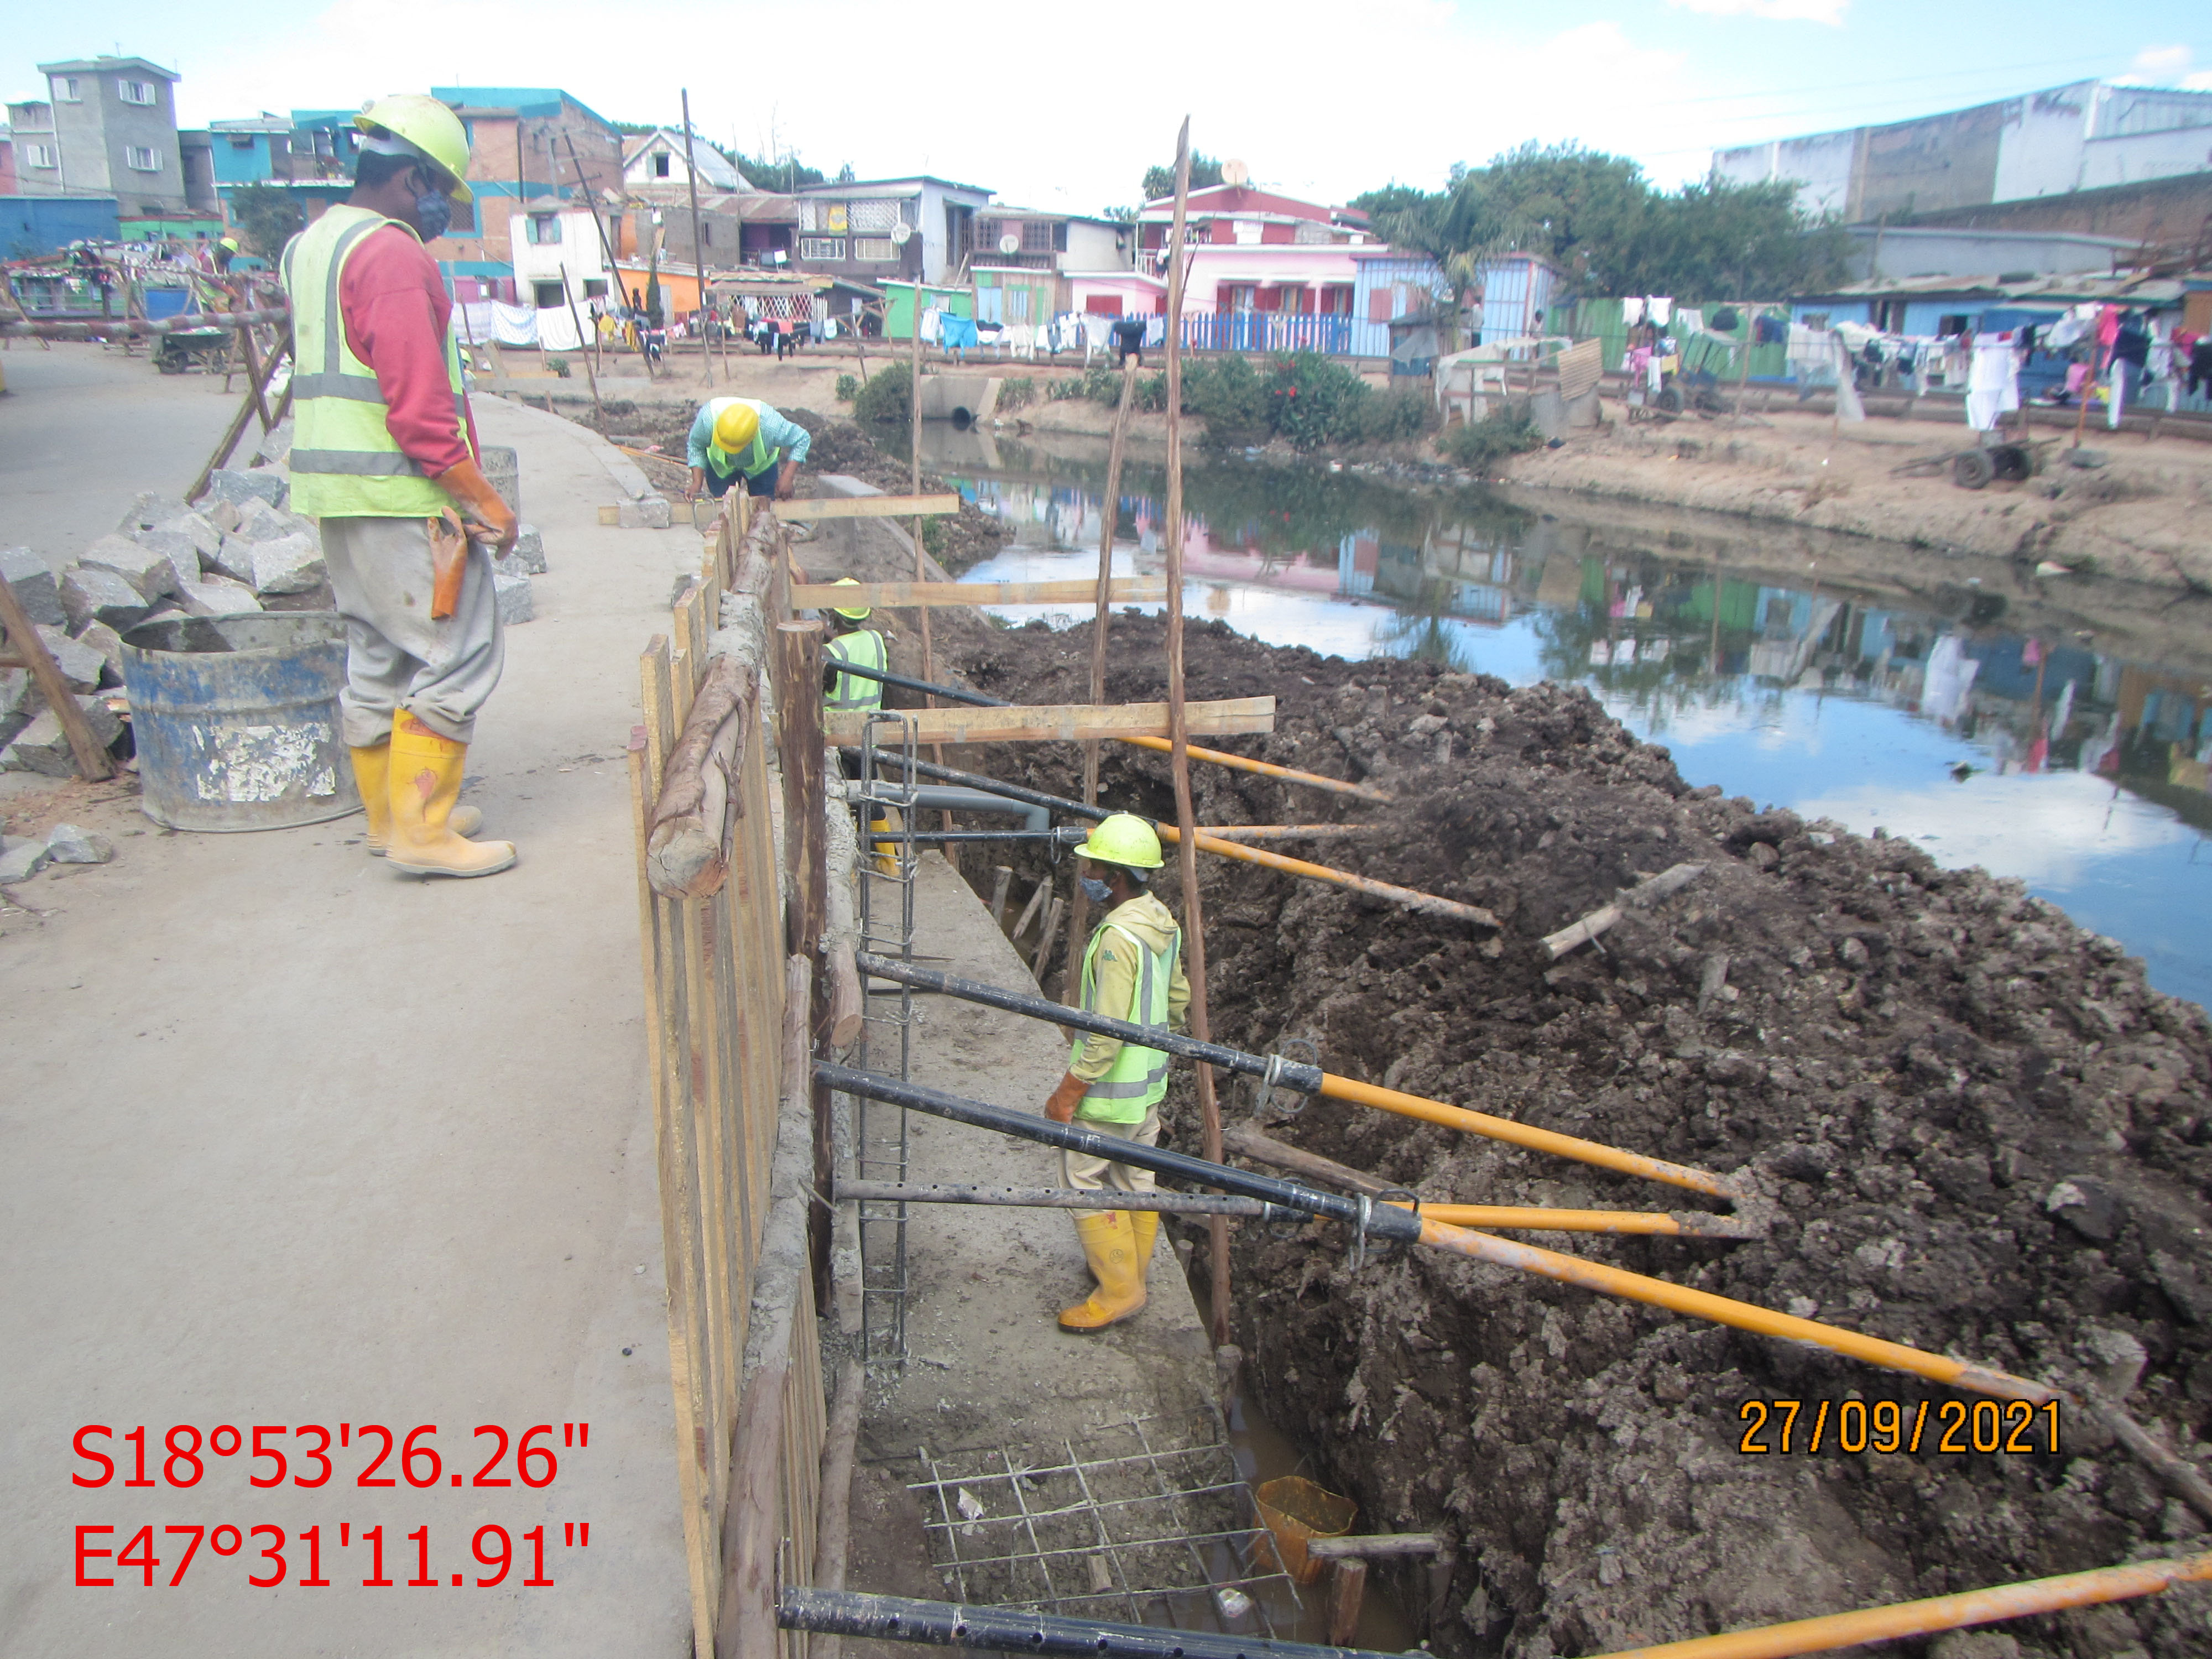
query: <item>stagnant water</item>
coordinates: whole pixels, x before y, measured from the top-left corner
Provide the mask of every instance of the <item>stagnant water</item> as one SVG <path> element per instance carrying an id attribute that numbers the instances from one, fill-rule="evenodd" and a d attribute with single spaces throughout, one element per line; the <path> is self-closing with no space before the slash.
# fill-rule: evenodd
<path id="1" fill-rule="evenodd" d="M 1440 499 L 1355 475 L 1201 456 L 1186 468 L 1186 614 L 1222 619 L 1242 634 L 1354 658 L 1422 655 L 1523 684 L 1547 678 L 1584 684 L 1638 735 L 1668 745 L 1688 782 L 1917 842 L 1940 862 L 2013 877 L 2141 957 L 2158 988 L 2212 1006 L 2212 667 L 2100 649 L 2101 635 L 1998 591 L 2006 575 L 1931 579 L 1929 557 L 1860 543 L 1808 559 L 1802 533 L 1741 526 L 1738 548 L 1688 547 L 1672 514 L 1578 523 L 1573 506 L 1473 493 Z M 1053 580 L 1096 574 L 1103 447 L 1015 443 L 926 424 L 925 461 L 1016 532 L 999 555 L 963 574 L 969 580 Z M 1160 572 L 1164 470 L 1136 463 L 1124 471 L 1116 574 Z M 1006 607 L 1008 620 L 1050 614 L 1047 607 Z"/>

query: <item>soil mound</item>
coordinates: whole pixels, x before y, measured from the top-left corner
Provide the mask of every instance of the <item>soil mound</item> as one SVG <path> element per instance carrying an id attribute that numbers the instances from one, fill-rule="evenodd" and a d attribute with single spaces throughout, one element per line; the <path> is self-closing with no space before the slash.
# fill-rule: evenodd
<path id="1" fill-rule="evenodd" d="M 1202 864 L 1214 1036 L 1255 1050 L 1310 1036 L 1328 1070 L 1752 1179 L 1779 1204 L 1771 1236 L 1751 1243 L 1522 1233 L 1523 1240 L 2041 1379 L 2092 1378 L 2183 1455 L 2212 1458 L 2211 1028 L 2203 1010 L 2149 989 L 2139 963 L 2008 880 L 1939 867 L 1911 845 L 1686 788 L 1664 748 L 1638 743 L 1579 688 L 1509 686 L 1417 659 L 1349 664 L 1196 625 L 1188 634 L 1190 696 L 1277 695 L 1277 732 L 1214 744 L 1389 788 L 1389 808 L 1194 764 L 1201 823 L 1372 819 L 1383 833 L 1286 850 L 1492 909 L 1503 933 L 1421 917 L 1376 900 L 1212 858 Z M 2002 1450 L 1975 1450 L 1974 1395 L 1423 1249 L 1349 1268 L 1340 1236 L 1236 1231 L 1237 1336 L 1262 1406 L 1361 1506 L 1358 1530 L 1444 1529 L 1464 1542 L 1451 1613 L 1432 1634 L 1438 1651 L 1550 1659 L 2206 1547 L 2203 1523 L 2085 1417 L 2001 1417 Z M 1675 1210 L 1687 1194 L 1358 1107 L 1316 1100 L 1268 1132 L 1439 1200 Z M 2200 1589 L 2016 1624 L 1938 1653 L 2174 1658 L 2212 1650 L 2212 1598 Z M 966 678 L 993 695 L 1041 702 L 1081 700 L 1088 685 L 1089 629 L 1006 630 L 963 650 Z M 1700 879 L 1557 963 L 1537 943 L 1643 876 L 1686 860 L 1706 865 Z M 1164 623 L 1113 618 L 1109 698 L 1164 696 Z M 957 763 L 1072 795 L 1080 786 L 1073 744 L 970 749 Z M 1165 757 L 1107 744 L 1103 800 L 1171 815 Z M 1196 1146 L 1195 1106 L 1184 1078 L 1171 1099 L 1171 1139 Z M 1781 1407 L 1745 1415 L 1746 1401 L 1804 1401 L 1783 1452 Z M 1881 1450 L 1890 1401 L 1918 1447 Z M 1158 889 L 1177 902 L 1173 861 Z"/>

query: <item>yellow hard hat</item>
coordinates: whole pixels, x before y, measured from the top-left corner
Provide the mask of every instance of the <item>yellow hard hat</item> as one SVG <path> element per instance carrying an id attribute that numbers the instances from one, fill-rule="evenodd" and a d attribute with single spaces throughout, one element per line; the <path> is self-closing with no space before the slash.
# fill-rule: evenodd
<path id="1" fill-rule="evenodd" d="M 370 149 L 386 153 L 406 153 L 430 162 L 446 173 L 453 199 L 465 205 L 474 199 L 465 180 L 471 152 L 464 124 L 448 106 L 428 94 L 398 94 L 375 100 L 356 117 L 356 126 L 371 137 Z"/>
<path id="2" fill-rule="evenodd" d="M 833 607 L 835 615 L 855 622 L 866 620 L 872 615 L 872 609 L 866 605 L 855 608 Z M 854 578 L 840 578 L 834 586 L 860 586 Z"/>
<path id="3" fill-rule="evenodd" d="M 1076 851 L 1078 857 L 1141 869 L 1157 869 L 1164 864 L 1159 837 L 1152 826 L 1143 819 L 1127 813 L 1115 813 L 1099 822 Z"/>
<path id="4" fill-rule="evenodd" d="M 736 454 L 748 448 L 757 434 L 760 424 L 758 410 L 749 403 L 737 400 L 717 414 L 714 428 L 714 445 L 727 454 Z"/>

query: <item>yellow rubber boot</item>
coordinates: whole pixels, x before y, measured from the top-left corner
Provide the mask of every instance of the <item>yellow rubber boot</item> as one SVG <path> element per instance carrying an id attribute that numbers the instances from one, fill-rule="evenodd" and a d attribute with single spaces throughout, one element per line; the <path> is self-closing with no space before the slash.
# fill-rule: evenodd
<path id="1" fill-rule="evenodd" d="M 1133 1231 L 1130 1213 L 1118 1211 L 1079 1212 L 1074 1223 L 1098 1286 L 1085 1301 L 1061 1311 L 1058 1321 L 1063 1328 L 1078 1331 L 1097 1330 L 1134 1314 L 1145 1305 L 1146 1295 L 1134 1248 Z"/>
<path id="2" fill-rule="evenodd" d="M 390 748 L 388 797 L 391 812 L 388 862 L 394 868 L 414 873 L 465 877 L 487 875 L 507 870 L 516 862 L 516 848 L 508 842 L 471 842 L 454 831 L 452 823 L 465 760 L 466 745 L 441 737 L 404 712 L 398 716 Z"/>
<path id="3" fill-rule="evenodd" d="M 389 842 L 392 818 L 389 784 L 390 747 L 387 742 L 367 748 L 349 748 L 349 753 L 367 818 L 366 849 L 372 857 L 386 857 Z M 472 836 L 482 824 L 482 812 L 470 805 L 456 805 L 448 817 L 448 827 L 456 836 Z"/>
<path id="4" fill-rule="evenodd" d="M 1159 1223 L 1159 1212 L 1149 1211 L 1127 1212 L 1132 1224 L 1136 1284 L 1140 1292 L 1146 1287 L 1150 1263 L 1153 1256 Z"/>

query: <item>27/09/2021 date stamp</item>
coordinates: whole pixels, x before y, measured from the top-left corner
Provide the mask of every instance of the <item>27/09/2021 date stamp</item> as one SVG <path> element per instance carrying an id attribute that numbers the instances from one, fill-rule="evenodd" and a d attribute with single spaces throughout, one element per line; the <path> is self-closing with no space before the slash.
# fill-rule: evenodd
<path id="1" fill-rule="evenodd" d="M 2057 1455 L 2062 1449 L 2061 1402 L 1984 1400 L 1905 1402 L 1893 1399 L 1779 1399 L 1743 1401 L 1736 1415 L 1744 1426 L 1736 1449 L 1744 1455 L 1868 1452 L 1917 1455 Z"/>

